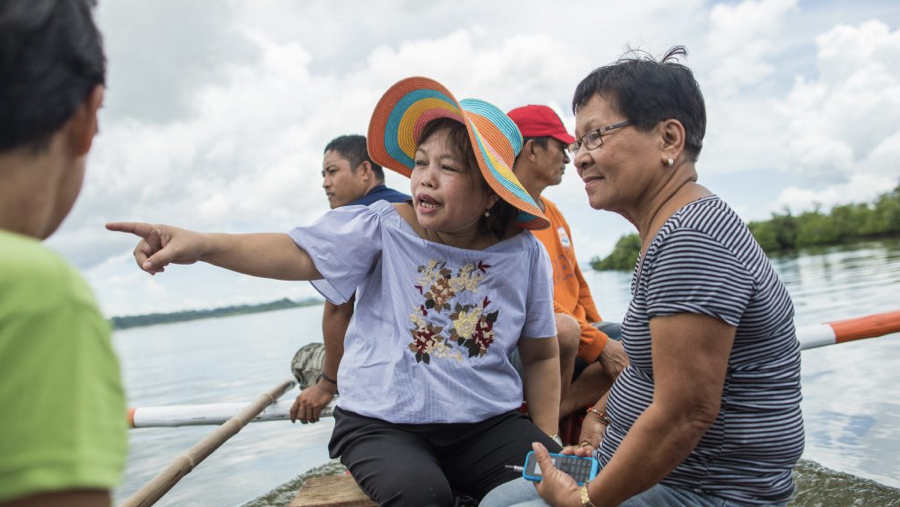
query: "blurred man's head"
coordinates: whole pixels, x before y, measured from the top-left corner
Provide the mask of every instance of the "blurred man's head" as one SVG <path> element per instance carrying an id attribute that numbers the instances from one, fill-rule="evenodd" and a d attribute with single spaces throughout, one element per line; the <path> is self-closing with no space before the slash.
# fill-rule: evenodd
<path id="1" fill-rule="evenodd" d="M 542 105 L 527 105 L 509 111 L 508 115 L 516 124 L 524 139 L 523 148 L 515 161 L 514 172 L 525 187 L 536 200 L 545 187 L 560 184 L 568 160 L 567 145 L 575 140 L 566 130 L 558 115 L 549 107 Z"/>
<path id="2" fill-rule="evenodd" d="M 373 188 L 384 182 L 384 175 L 381 166 L 373 162 L 368 154 L 365 136 L 357 135 L 345 135 L 334 139 L 324 148 L 323 172 L 323 186 L 332 209 L 342 206 L 364 196 Z"/>
<path id="3" fill-rule="evenodd" d="M 91 16 L 92 0 L 1 0 L 0 5 L 0 186 L 4 201 L 11 207 L 14 200 L 23 200 L 30 208 L 15 213 L 0 204 L 0 227 L 44 239 L 55 230 L 70 210 L 80 190 L 83 179 L 85 158 L 97 129 L 96 113 L 102 101 L 105 76 L 105 62 L 100 35 Z"/>

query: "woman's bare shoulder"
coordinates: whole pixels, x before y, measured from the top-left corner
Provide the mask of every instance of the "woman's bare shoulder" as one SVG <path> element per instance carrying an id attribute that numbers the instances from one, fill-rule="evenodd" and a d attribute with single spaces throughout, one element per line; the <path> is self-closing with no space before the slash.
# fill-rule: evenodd
<path id="1" fill-rule="evenodd" d="M 409 226 L 421 236 L 421 228 L 418 223 L 414 208 L 412 206 L 409 202 L 392 203 L 392 204 L 402 218 L 407 222 Z"/>

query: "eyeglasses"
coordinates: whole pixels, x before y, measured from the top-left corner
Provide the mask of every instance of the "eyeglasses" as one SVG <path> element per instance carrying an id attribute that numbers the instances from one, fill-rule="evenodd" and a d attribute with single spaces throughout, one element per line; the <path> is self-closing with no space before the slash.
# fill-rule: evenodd
<path id="1" fill-rule="evenodd" d="M 630 125 L 631 123 L 629 119 L 621 122 L 610 125 L 593 130 L 587 133 L 579 139 L 568 145 L 567 148 L 568 152 L 574 157 L 581 148 L 582 144 L 589 150 L 593 150 L 599 148 L 602 144 L 602 139 L 609 131 Z"/>

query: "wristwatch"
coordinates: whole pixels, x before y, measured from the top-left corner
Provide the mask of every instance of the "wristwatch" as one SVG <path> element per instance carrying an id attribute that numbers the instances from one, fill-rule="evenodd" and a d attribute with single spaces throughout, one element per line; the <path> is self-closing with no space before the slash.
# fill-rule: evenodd
<path id="1" fill-rule="evenodd" d="M 592 502 L 589 497 L 588 492 L 588 486 L 589 482 L 585 482 L 583 486 L 581 487 L 580 491 L 581 497 L 582 507 L 597 507 Z"/>

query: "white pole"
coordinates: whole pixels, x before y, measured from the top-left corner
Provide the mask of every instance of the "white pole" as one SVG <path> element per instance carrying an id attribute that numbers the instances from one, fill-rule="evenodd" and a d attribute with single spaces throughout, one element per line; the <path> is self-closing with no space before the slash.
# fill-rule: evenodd
<path id="1" fill-rule="evenodd" d="M 802 326 L 797 328 L 797 335 L 802 350 L 867 338 L 882 336 L 900 331 L 900 310 L 882 314 L 870 315 L 832 322 Z M 131 428 L 188 426 L 195 425 L 217 425 L 226 421 L 238 413 L 246 405 L 241 403 L 218 404 L 129 408 L 128 419 Z M 249 422 L 287 420 L 294 400 L 281 400 L 271 405 Z M 337 398 L 323 409 L 320 417 L 332 417 Z"/>
<path id="2" fill-rule="evenodd" d="M 797 337 L 800 342 L 801 350 L 805 350 L 833 344 L 836 343 L 836 336 L 833 328 L 827 324 L 814 324 L 797 328 Z"/>
<path id="3" fill-rule="evenodd" d="M 219 403 L 221 404 L 180 405 L 131 408 L 129 412 L 129 424 L 131 428 L 164 427 L 171 427 L 205 425 L 219 425 L 233 417 L 241 410 L 246 407 L 246 403 Z M 289 412 L 294 402 L 292 398 L 275 402 L 249 421 L 253 422 L 276 421 L 289 419 Z M 336 403 L 333 401 L 323 409 L 319 417 L 331 417 Z"/>

